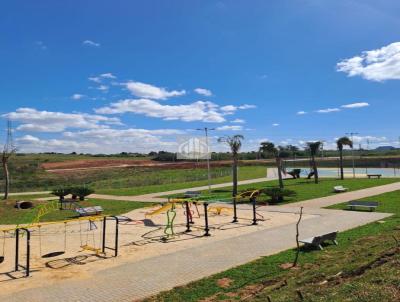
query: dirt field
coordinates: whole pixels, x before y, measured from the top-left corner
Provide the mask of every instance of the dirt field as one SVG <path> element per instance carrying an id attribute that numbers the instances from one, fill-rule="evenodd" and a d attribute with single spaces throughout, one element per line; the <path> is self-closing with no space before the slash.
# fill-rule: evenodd
<path id="1" fill-rule="evenodd" d="M 47 171 L 55 173 L 73 170 L 88 170 L 93 169 L 116 168 L 133 167 L 154 168 L 154 167 L 162 169 L 179 169 L 202 168 L 208 167 L 205 161 L 197 162 L 161 162 L 149 160 L 139 160 L 119 159 L 117 160 L 113 159 L 111 160 L 81 160 L 58 162 L 43 163 L 41 167 Z M 212 167 L 230 166 L 232 161 L 214 161 L 210 163 Z M 252 164 L 261 163 L 265 163 L 262 161 L 251 161 Z M 246 161 L 239 162 L 246 165 L 247 161 Z"/>

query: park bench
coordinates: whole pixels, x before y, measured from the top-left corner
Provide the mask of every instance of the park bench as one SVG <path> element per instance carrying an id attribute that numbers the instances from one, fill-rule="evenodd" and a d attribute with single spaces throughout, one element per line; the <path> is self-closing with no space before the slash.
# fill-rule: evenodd
<path id="1" fill-rule="evenodd" d="M 318 248 L 321 250 L 323 250 L 322 244 L 326 241 L 331 241 L 336 245 L 338 245 L 336 239 L 338 231 L 334 231 L 336 232 L 332 232 L 309 238 L 301 240 L 298 241 L 305 244 L 305 246 L 310 246 Z"/>
<path id="2" fill-rule="evenodd" d="M 94 207 L 76 208 L 75 210 L 81 217 L 84 216 L 90 216 L 102 214 L 103 210 L 104 209 L 100 206 L 92 206 Z"/>
<path id="3" fill-rule="evenodd" d="M 369 179 L 372 178 L 376 178 L 380 179 L 382 175 L 383 174 L 367 174 L 367 176 Z"/>
<path id="4" fill-rule="evenodd" d="M 349 189 L 347 188 L 346 188 L 341 185 L 339 186 L 335 186 L 334 188 L 334 192 L 336 193 L 340 193 L 345 192 Z"/>
<path id="5" fill-rule="evenodd" d="M 372 211 L 375 210 L 379 205 L 379 203 L 375 201 L 350 201 L 349 203 L 348 201 L 347 207 L 351 208 L 350 209 L 350 210 L 354 210 L 358 207 L 365 208 L 369 208 L 371 212 Z"/>
<path id="6" fill-rule="evenodd" d="M 297 179 L 300 178 L 301 170 L 302 169 L 294 169 L 291 171 L 287 172 L 287 174 L 291 175 L 293 179 Z"/>

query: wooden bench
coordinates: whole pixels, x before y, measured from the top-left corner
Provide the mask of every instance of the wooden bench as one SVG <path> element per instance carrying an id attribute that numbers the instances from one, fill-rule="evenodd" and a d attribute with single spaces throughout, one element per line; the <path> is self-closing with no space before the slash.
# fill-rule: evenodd
<path id="1" fill-rule="evenodd" d="M 365 208 L 369 208 L 371 212 L 372 211 L 374 210 L 379 206 L 379 202 L 373 201 L 350 201 L 349 203 L 348 201 L 347 207 L 351 208 L 350 209 L 350 210 L 354 210 L 358 207 Z"/>
<path id="2" fill-rule="evenodd" d="M 100 206 L 92 206 L 94 207 L 76 208 L 75 210 L 81 217 L 85 216 L 89 216 L 98 215 L 102 214 L 103 210 L 104 209 Z"/>
<path id="3" fill-rule="evenodd" d="M 382 175 L 383 174 L 367 174 L 367 176 L 369 179 L 372 178 L 376 178 L 380 179 Z"/>
<path id="4" fill-rule="evenodd" d="M 321 250 L 323 250 L 322 244 L 326 241 L 331 241 L 336 245 L 338 245 L 336 239 L 338 231 L 334 231 L 336 232 L 332 232 L 313 237 L 301 240 L 298 241 L 305 244 L 305 246 L 310 246 L 318 248 Z"/>

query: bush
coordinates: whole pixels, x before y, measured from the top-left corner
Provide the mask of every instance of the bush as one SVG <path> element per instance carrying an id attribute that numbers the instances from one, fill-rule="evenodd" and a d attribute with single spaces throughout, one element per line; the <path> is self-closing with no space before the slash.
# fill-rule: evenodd
<path id="1" fill-rule="evenodd" d="M 71 193 L 71 188 L 56 188 L 58 189 L 54 189 L 51 193 L 51 194 L 59 197 L 61 201 L 62 200 L 63 200 L 65 196 Z"/>
<path id="2" fill-rule="evenodd" d="M 86 187 L 72 187 L 70 193 L 76 196 L 79 196 L 79 199 L 82 201 L 84 201 L 86 196 L 90 195 L 94 193 L 94 190 L 90 188 Z"/>
<path id="3" fill-rule="evenodd" d="M 282 202 L 284 199 L 284 197 L 288 197 L 295 196 L 296 194 L 296 192 L 292 190 L 288 189 L 282 189 L 278 187 L 274 187 L 270 188 L 267 188 L 262 190 L 262 192 L 271 198 L 271 202 L 273 203 Z"/>

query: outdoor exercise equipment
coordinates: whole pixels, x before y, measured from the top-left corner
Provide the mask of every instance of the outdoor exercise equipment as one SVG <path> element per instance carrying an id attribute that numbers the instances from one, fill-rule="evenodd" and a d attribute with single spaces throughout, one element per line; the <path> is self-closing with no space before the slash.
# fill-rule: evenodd
<path id="1" fill-rule="evenodd" d="M 216 215 L 221 215 L 224 211 L 226 212 L 230 212 L 234 211 L 230 208 L 222 206 L 210 206 L 209 209 L 210 212 L 215 212 Z"/>
<path id="2" fill-rule="evenodd" d="M 114 251 L 114 257 L 117 257 L 118 255 L 118 248 L 119 230 L 119 226 L 120 218 L 117 216 L 111 216 L 109 217 L 104 217 L 103 220 L 102 240 L 102 253 L 105 254 L 106 249 L 108 249 Z M 115 220 L 115 230 L 114 247 L 108 247 L 106 244 L 106 234 L 107 224 L 107 220 L 109 220 L 111 219 Z"/>
<path id="3" fill-rule="evenodd" d="M 164 212 L 169 210 L 172 206 L 172 203 L 168 202 L 168 203 L 164 205 L 160 208 L 153 211 L 145 214 L 145 217 L 157 215 Z"/>
<path id="4" fill-rule="evenodd" d="M 175 235 L 173 227 L 174 227 L 174 221 L 177 215 L 175 209 L 175 203 L 171 203 L 171 207 L 167 212 L 167 224 L 164 230 L 164 234 L 165 234 L 167 239 Z"/>
<path id="5" fill-rule="evenodd" d="M 51 258 L 59 256 L 65 254 L 67 246 L 67 222 L 64 222 L 64 232 L 63 230 L 64 237 L 64 241 L 63 250 L 56 251 L 52 252 L 42 255 L 42 240 L 41 229 L 41 225 L 38 226 L 39 234 L 39 244 L 40 254 L 42 258 Z"/>
<path id="6" fill-rule="evenodd" d="M 30 272 L 30 241 L 31 235 L 30 231 L 26 228 L 17 228 L 15 231 L 15 236 L 16 240 L 15 247 L 15 271 L 19 271 L 20 267 L 21 268 L 25 270 L 25 276 L 29 278 Z M 19 262 L 19 242 L 21 230 L 22 231 L 26 233 L 26 262 L 25 266 L 22 266 Z"/>
<path id="7" fill-rule="evenodd" d="M 0 258 L 0 264 L 4 262 L 5 258 L 5 252 L 6 236 L 6 231 L 3 231 L 2 249 L 2 252 Z"/>

